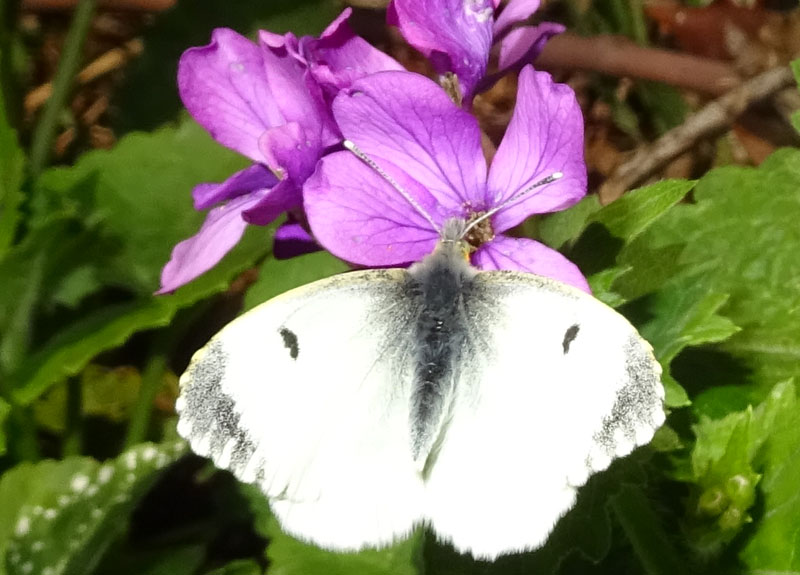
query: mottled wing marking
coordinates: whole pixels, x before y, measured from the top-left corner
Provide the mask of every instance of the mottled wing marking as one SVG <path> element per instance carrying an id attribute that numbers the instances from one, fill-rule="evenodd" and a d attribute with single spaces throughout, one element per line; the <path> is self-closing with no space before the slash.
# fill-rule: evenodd
<path id="1" fill-rule="evenodd" d="M 234 400 L 222 390 L 221 381 L 225 372 L 227 358 L 221 342 L 215 341 L 197 355 L 181 381 L 191 382 L 184 387 L 176 406 L 180 417 L 179 430 L 182 436 L 189 438 L 193 449 L 196 453 L 212 458 L 218 465 L 225 467 L 238 474 L 242 473 L 255 452 L 256 446 L 240 423 L 240 415 L 236 410 Z"/>

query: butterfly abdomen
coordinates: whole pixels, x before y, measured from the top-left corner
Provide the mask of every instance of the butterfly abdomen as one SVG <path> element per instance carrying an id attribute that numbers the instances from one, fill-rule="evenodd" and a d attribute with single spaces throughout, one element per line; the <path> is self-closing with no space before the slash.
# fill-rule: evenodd
<path id="1" fill-rule="evenodd" d="M 410 269 L 410 295 L 418 300 L 416 307 L 419 311 L 414 327 L 415 335 L 414 366 L 409 418 L 411 448 L 414 459 L 422 468 L 441 434 L 447 417 L 458 376 L 458 368 L 466 335 L 466 321 L 464 315 L 463 296 L 475 273 L 456 251 L 443 248 Z"/>

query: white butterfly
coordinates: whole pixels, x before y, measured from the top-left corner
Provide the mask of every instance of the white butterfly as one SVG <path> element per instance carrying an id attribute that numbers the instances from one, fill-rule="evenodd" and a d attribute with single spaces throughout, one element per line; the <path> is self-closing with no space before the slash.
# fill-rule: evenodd
<path id="1" fill-rule="evenodd" d="M 479 272 L 464 258 L 466 224 L 454 220 L 444 228 L 443 240 L 432 254 L 411 268 L 351 272 L 303 286 L 266 302 L 229 324 L 196 354 L 181 381 L 179 433 L 189 440 L 193 450 L 262 489 L 286 532 L 329 549 L 354 550 L 391 544 L 424 522 L 461 552 L 488 559 L 542 545 L 558 519 L 574 504 L 577 489 L 612 460 L 649 441 L 664 419 L 661 369 L 650 348 L 623 316 L 580 290 L 540 276 L 508 271 Z"/>

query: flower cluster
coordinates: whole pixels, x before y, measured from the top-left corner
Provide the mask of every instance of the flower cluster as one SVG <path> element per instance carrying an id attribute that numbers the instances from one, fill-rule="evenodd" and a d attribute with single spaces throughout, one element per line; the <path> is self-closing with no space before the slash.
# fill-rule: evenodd
<path id="1" fill-rule="evenodd" d="M 578 269 L 560 254 L 532 240 L 502 235 L 531 215 L 565 209 L 586 193 L 582 115 L 570 88 L 553 82 L 547 73 L 535 71 L 529 64 L 549 37 L 563 29 L 557 24 L 523 25 L 538 7 L 538 0 L 511 0 L 500 7 L 500 0 L 392 0 L 387 20 L 398 27 L 406 40 L 429 59 L 442 85 L 404 69 L 399 63 L 354 34 L 348 25 L 349 8 L 317 38 L 261 32 L 257 44 L 228 29 L 216 29 L 209 45 L 188 50 L 180 59 L 178 88 L 187 110 L 217 141 L 251 159 L 253 164 L 221 183 L 198 185 L 193 192 L 195 209 L 211 209 L 198 234 L 178 244 L 162 273 L 161 293 L 172 291 L 210 269 L 238 242 L 248 224 L 266 225 L 286 212 L 290 217 L 276 232 L 275 253 L 288 257 L 315 249 L 319 245 L 348 262 L 364 266 L 404 265 L 418 260 L 432 251 L 445 221 L 455 216 L 469 222 L 492 210 L 497 210 L 471 233 L 472 263 L 482 269 L 515 269 L 550 276 L 588 291 L 588 285 Z M 518 97 L 512 119 L 489 168 L 482 153 L 480 127 L 470 112 L 473 98 L 507 71 L 519 69 Z M 344 140 L 352 141 L 431 217 L 425 218 L 387 179 L 341 146 Z M 488 76 L 489 55 L 497 44 L 498 70 Z M 537 189 L 532 186 L 556 174 L 562 176 Z"/>

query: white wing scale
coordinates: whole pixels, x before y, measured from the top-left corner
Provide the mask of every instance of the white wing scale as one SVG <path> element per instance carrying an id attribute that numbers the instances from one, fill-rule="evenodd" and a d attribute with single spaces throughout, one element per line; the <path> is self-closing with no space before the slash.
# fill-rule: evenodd
<path id="1" fill-rule="evenodd" d="M 539 547 L 562 515 L 574 504 L 576 490 L 590 475 L 649 440 L 664 418 L 659 367 L 648 345 L 621 315 L 589 296 L 560 283 L 528 274 L 489 272 L 478 274 L 466 312 L 471 326 L 460 379 L 444 436 L 422 474 L 415 465 L 410 452 L 408 419 L 414 348 L 413 318 L 417 310 L 401 288 L 408 275 L 402 270 L 353 272 L 295 290 L 259 306 L 228 326 L 197 354 L 182 380 L 179 430 L 197 452 L 232 470 L 241 480 L 258 482 L 287 531 L 330 549 L 352 549 L 383 545 L 407 534 L 416 523 L 429 522 L 438 536 L 479 558 Z"/>

